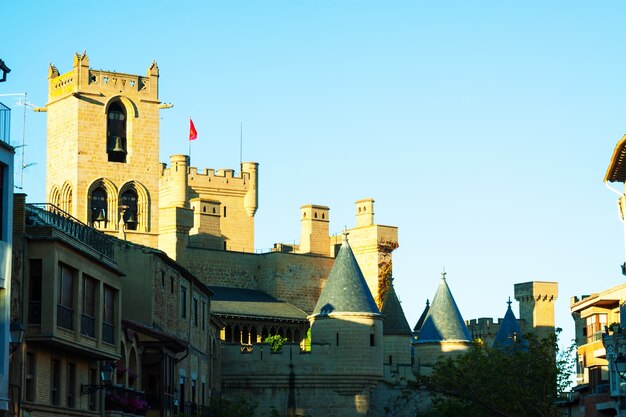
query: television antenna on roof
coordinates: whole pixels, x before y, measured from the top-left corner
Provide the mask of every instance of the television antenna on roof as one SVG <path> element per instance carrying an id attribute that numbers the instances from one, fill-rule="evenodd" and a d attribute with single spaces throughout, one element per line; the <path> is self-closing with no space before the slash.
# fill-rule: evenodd
<path id="1" fill-rule="evenodd" d="M 14 146 L 15 149 L 21 148 L 20 180 L 19 185 L 15 185 L 15 188 L 19 189 L 23 189 L 24 170 L 29 167 L 37 164 L 35 163 L 26 163 L 25 160 L 26 134 L 26 118 L 27 108 L 30 108 L 37 112 L 39 108 L 35 104 L 31 103 L 27 100 L 27 93 L 26 92 L 22 93 L 16 93 L 0 94 L 0 97 L 4 96 L 7 97 L 18 97 L 15 104 L 17 106 L 23 107 L 23 118 L 22 141 L 21 145 Z"/>

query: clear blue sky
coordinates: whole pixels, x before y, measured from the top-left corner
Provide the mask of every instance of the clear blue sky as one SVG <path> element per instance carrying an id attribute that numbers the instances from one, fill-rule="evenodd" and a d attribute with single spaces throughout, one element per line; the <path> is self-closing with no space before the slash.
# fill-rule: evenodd
<path id="1" fill-rule="evenodd" d="M 626 3 L 614 1 L 580 2 L 427 1 L 360 1 L 211 1 L 95 2 L 1 1 L 2 41 L 0 56 L 12 70 L 0 93 L 28 92 L 28 100 L 41 107 L 46 103 L 48 63 L 53 62 L 63 74 L 71 69 L 74 52 L 86 50 L 93 68 L 144 75 L 153 59 L 160 67 L 160 99 L 175 106 L 161 113 L 161 160 L 167 162 L 170 154 L 187 152 L 188 117 L 192 116 L 200 136 L 192 150 L 192 165 L 202 168 L 238 168 L 240 121 L 244 126 L 244 159 L 260 162 L 260 207 L 256 216 L 256 248 L 268 248 L 275 242 L 299 240 L 299 207 L 306 202 L 331 206 L 331 232 L 354 225 L 354 200 L 374 197 L 377 223 L 399 226 L 400 246 L 394 253 L 394 282 L 411 326 L 416 322 L 427 298 L 433 298 L 443 265 L 448 273 L 448 282 L 465 319 L 503 316 L 514 283 L 535 280 L 558 281 L 557 323 L 572 338 L 569 297 L 598 291 L 624 282 L 618 266 L 624 261 L 623 229 L 617 217 L 616 196 L 601 183 L 615 144 L 626 130 Z M 45 200 L 45 114 L 26 114 L 26 164 L 23 186 L 31 203 Z M 22 142 L 23 112 L 13 107 L 13 143 Z M 13 106 L 15 99 L 3 97 L 2 101 Z"/>

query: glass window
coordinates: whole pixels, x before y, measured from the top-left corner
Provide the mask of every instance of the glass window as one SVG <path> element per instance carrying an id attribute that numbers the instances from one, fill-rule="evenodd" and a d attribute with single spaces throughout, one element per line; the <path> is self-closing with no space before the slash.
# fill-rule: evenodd
<path id="1" fill-rule="evenodd" d="M 42 290 L 42 259 L 29 259 L 29 299 L 28 322 L 31 324 L 41 324 L 41 312 Z"/>
<path id="2" fill-rule="evenodd" d="M 114 309 L 115 305 L 115 290 L 108 286 L 104 286 L 103 320 L 102 331 L 102 340 L 106 342 L 111 344 L 115 343 L 115 327 L 114 323 L 115 315 Z"/>
<path id="3" fill-rule="evenodd" d="M 181 286 L 181 318 L 186 318 L 186 308 L 187 310 L 186 301 L 187 289 L 185 286 Z"/>
<path id="4" fill-rule="evenodd" d="M 607 314 L 596 314 L 586 318 L 586 330 L 587 342 L 589 343 L 594 341 L 601 340 L 601 336 L 605 326 L 607 325 Z"/>
<path id="5" fill-rule="evenodd" d="M 52 405 L 60 405 L 60 397 L 61 365 L 60 360 L 56 359 L 52 359 L 51 376 L 51 401 Z"/>
<path id="6" fill-rule="evenodd" d="M 67 400 L 67 408 L 74 408 L 75 406 L 76 377 L 76 366 L 72 363 L 68 363 L 67 368 L 67 376 L 66 374 L 67 380 L 66 388 Z"/>
<path id="7" fill-rule="evenodd" d="M 35 378 L 36 372 L 35 361 L 36 357 L 33 352 L 26 352 L 25 373 L 24 400 L 28 402 L 34 402 L 35 398 Z"/>

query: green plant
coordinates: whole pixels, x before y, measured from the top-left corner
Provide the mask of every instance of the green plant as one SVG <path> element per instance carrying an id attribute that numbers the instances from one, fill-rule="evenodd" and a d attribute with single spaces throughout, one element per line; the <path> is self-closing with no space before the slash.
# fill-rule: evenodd
<path id="1" fill-rule="evenodd" d="M 271 352 L 279 352 L 282 350 L 282 346 L 286 341 L 287 343 L 288 339 L 279 335 L 272 335 L 265 338 L 264 343 L 268 343 L 270 344 Z"/>

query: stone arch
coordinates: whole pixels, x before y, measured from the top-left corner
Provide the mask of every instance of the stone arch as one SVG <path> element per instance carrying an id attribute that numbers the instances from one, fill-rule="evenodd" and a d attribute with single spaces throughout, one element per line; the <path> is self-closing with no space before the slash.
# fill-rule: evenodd
<path id="1" fill-rule="evenodd" d="M 124 107 L 129 118 L 130 119 L 138 117 L 138 109 L 134 102 L 128 98 L 124 96 L 120 95 L 116 95 L 109 98 L 104 107 L 104 114 L 108 114 L 109 109 L 111 104 L 116 102 L 120 102 Z"/>
<path id="2" fill-rule="evenodd" d="M 137 226 L 135 230 L 143 232 L 150 232 L 150 196 L 146 187 L 138 181 L 129 181 L 121 187 L 118 193 L 118 201 L 122 203 L 122 195 L 129 191 L 135 191 L 137 198 L 137 207 L 136 218 Z M 120 210 L 117 217 L 119 221 Z"/>
<path id="3" fill-rule="evenodd" d="M 104 141 L 105 139 L 107 157 L 109 162 L 124 163 L 128 163 L 128 157 L 132 154 L 133 136 L 133 121 L 138 115 L 137 105 L 125 96 L 117 95 L 109 98 L 104 107 L 105 113 L 105 123 L 106 127 Z"/>
<path id="4" fill-rule="evenodd" d="M 72 215 L 72 209 L 73 205 L 72 198 L 72 186 L 70 182 L 66 181 L 61 188 L 59 205 L 58 207 L 63 211 L 71 215 Z"/>
<path id="5" fill-rule="evenodd" d="M 51 188 L 49 196 L 49 203 L 59 208 L 60 204 L 60 192 L 59 188 L 55 185 L 54 184 Z"/>
<path id="6" fill-rule="evenodd" d="M 92 198 L 93 192 L 100 188 L 102 188 L 106 193 L 107 200 L 106 203 L 106 211 L 105 215 L 106 219 L 104 223 L 96 225 L 97 228 L 111 230 L 115 230 L 117 226 L 116 216 L 118 204 L 118 195 L 117 188 L 113 182 L 105 178 L 99 178 L 90 184 L 87 190 L 87 205 L 86 203 L 87 210 L 86 217 L 88 225 L 95 226 L 92 217 Z"/>

